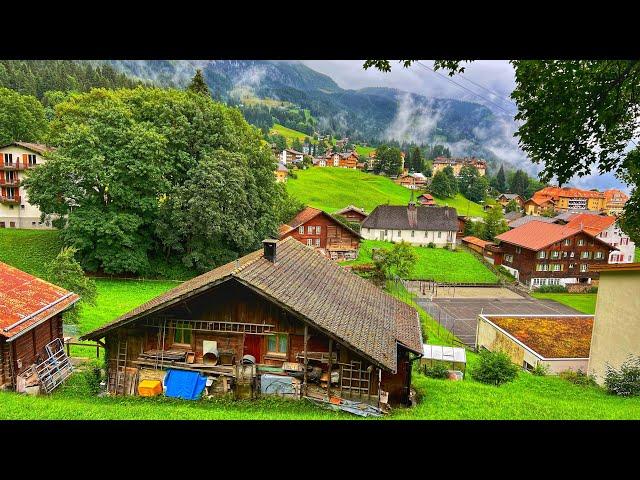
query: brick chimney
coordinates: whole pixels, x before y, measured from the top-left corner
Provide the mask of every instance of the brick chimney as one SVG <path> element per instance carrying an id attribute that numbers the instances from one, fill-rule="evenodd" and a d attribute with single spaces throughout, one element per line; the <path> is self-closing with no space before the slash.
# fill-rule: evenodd
<path id="1" fill-rule="evenodd" d="M 411 194 L 411 198 L 408 204 L 407 212 L 408 216 L 408 222 L 410 227 L 416 228 L 418 223 L 417 218 L 417 210 L 416 203 L 414 199 L 414 193 L 412 189 Z"/>
<path id="2" fill-rule="evenodd" d="M 263 245 L 263 255 L 265 259 L 274 263 L 276 262 L 277 240 L 273 239 L 266 239 L 262 241 Z"/>

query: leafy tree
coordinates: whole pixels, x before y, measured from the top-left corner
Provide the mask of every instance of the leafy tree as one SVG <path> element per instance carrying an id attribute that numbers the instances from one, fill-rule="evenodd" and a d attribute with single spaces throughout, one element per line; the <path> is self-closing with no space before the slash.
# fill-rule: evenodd
<path id="1" fill-rule="evenodd" d="M 407 278 L 412 272 L 415 266 L 417 259 L 417 255 L 408 243 L 402 242 L 393 244 L 389 249 L 384 248 L 376 249 L 373 253 L 374 272 L 374 277 L 381 281 L 385 280 L 389 280 L 397 276 L 401 278 Z"/>
<path id="2" fill-rule="evenodd" d="M 453 168 L 450 166 L 446 166 L 442 171 L 447 177 L 450 188 L 450 196 L 453 197 L 459 192 L 457 179 L 456 179 Z"/>
<path id="3" fill-rule="evenodd" d="M 416 146 L 411 152 L 411 159 L 410 163 L 411 169 L 415 172 L 421 172 L 425 169 L 425 165 L 420 148 Z"/>
<path id="4" fill-rule="evenodd" d="M 480 176 L 477 168 L 471 165 L 466 165 L 461 168 L 460 173 L 457 179 L 458 187 L 459 191 L 466 197 L 469 198 L 468 195 L 470 187 L 475 183 Z M 483 199 L 484 197 L 480 198 Z"/>
<path id="5" fill-rule="evenodd" d="M 500 205 L 496 205 L 488 211 L 485 217 L 483 236 L 484 240 L 494 241 L 495 237 L 508 230 L 508 227 L 504 218 L 501 207 Z"/>
<path id="6" fill-rule="evenodd" d="M 277 134 L 276 134 L 271 137 L 272 142 L 276 145 L 278 151 L 286 150 L 287 146 L 287 142 L 285 137 L 281 135 Z"/>
<path id="7" fill-rule="evenodd" d="M 505 212 L 507 213 L 512 212 L 516 212 L 520 210 L 520 206 L 516 200 L 513 199 L 509 201 L 505 207 Z"/>
<path id="8" fill-rule="evenodd" d="M 474 379 L 483 383 L 498 386 L 511 381 L 515 379 L 518 375 L 519 367 L 513 363 L 508 355 L 502 351 L 492 352 L 488 350 L 481 350 L 479 357 L 479 361 L 473 369 L 471 373 Z"/>
<path id="9" fill-rule="evenodd" d="M 189 91 L 209 97 L 211 96 L 209 89 L 204 79 L 203 74 L 201 69 L 197 69 L 195 74 L 187 88 L 188 92 Z"/>
<path id="10" fill-rule="evenodd" d="M 218 261 L 242 254 L 260 246 L 260 240 L 277 232 L 277 207 L 284 190 L 275 185 L 273 152 L 262 141 L 259 131 L 246 123 L 239 111 L 215 102 L 210 98 L 179 90 L 138 87 L 116 90 L 95 89 L 87 93 L 75 94 L 55 107 L 56 116 L 51 125 L 51 142 L 59 147 L 40 168 L 32 170 L 25 182 L 32 203 L 44 213 L 60 215 L 61 235 L 65 243 L 78 249 L 78 259 L 84 268 L 92 271 L 101 269 L 108 273 L 150 274 L 151 260 L 178 261 L 203 269 Z M 196 196 L 192 200 L 200 209 L 201 225 L 177 213 L 196 214 L 185 198 L 190 192 Z M 238 225 L 237 239 L 220 234 L 220 227 Z M 201 175 L 210 182 L 208 194 L 201 192 Z M 233 178 L 220 179 L 214 171 L 215 167 L 223 169 L 219 174 Z M 215 249 L 206 242 L 213 238 L 217 242 Z"/>
<path id="11" fill-rule="evenodd" d="M 475 180 L 469 187 L 465 196 L 470 200 L 475 202 L 479 202 L 485 199 L 487 195 L 487 191 L 489 186 L 489 182 L 485 176 L 478 176 Z"/>
<path id="12" fill-rule="evenodd" d="M 529 178 L 525 171 L 518 169 L 511 178 L 510 185 L 510 189 L 511 193 L 515 193 L 519 195 L 524 198 L 530 198 L 527 196 L 529 185 Z"/>
<path id="13" fill-rule="evenodd" d="M 432 194 L 438 197 L 445 198 L 449 198 L 455 196 L 456 192 L 454 186 L 451 181 L 449 176 L 443 171 L 438 171 L 433 177 L 429 188 Z"/>
<path id="14" fill-rule="evenodd" d="M 28 95 L 24 95 L 6 88 L 0 88 L 0 144 L 4 144 L 15 141 L 37 142 L 42 141 L 46 133 L 47 127 L 43 105 L 35 97 Z"/>
<path id="15" fill-rule="evenodd" d="M 392 147 L 388 145 L 381 145 L 376 150 L 376 156 L 378 160 L 374 169 L 375 173 L 382 173 L 391 176 L 399 175 L 402 171 L 402 163 L 401 150 L 397 147 Z"/>
<path id="16" fill-rule="evenodd" d="M 297 137 L 293 139 L 292 145 L 292 149 L 298 151 L 298 152 L 302 152 L 302 144 L 300 140 Z"/>
<path id="17" fill-rule="evenodd" d="M 83 270 L 79 263 L 75 260 L 74 256 L 78 249 L 71 247 L 64 247 L 55 258 L 47 264 L 48 277 L 51 282 L 79 295 L 81 299 L 73 308 L 64 313 L 64 318 L 65 322 L 72 323 L 78 323 L 79 316 L 78 305 L 84 303 L 92 305 L 96 305 L 97 292 L 96 285 L 94 281 L 85 275 Z"/>
<path id="18" fill-rule="evenodd" d="M 504 170 L 504 166 L 501 164 L 500 168 L 496 176 L 496 183 L 495 187 L 498 191 L 500 193 L 505 193 L 506 191 L 506 179 Z"/>

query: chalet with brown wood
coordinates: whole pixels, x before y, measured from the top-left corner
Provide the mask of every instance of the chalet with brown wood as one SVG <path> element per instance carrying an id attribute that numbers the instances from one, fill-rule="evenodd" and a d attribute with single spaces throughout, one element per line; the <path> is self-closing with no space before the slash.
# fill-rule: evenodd
<path id="1" fill-rule="evenodd" d="M 323 211 L 312 207 L 306 207 L 290 221 L 280 227 L 279 232 L 280 239 L 291 237 L 308 246 L 319 250 L 326 256 L 334 260 L 351 259 L 357 258 L 361 238 L 360 234 Z"/>
<path id="2" fill-rule="evenodd" d="M 80 299 L 78 295 L 6 264 L 0 262 L 0 389 L 14 389 L 31 385 L 39 385 L 36 367 L 45 364 L 39 371 L 42 377 L 47 371 L 46 359 L 50 356 L 46 347 L 58 339 L 58 346 L 62 348 L 62 313 L 70 308 Z"/>
<path id="3" fill-rule="evenodd" d="M 288 237 L 282 240 L 264 240 L 264 248 L 186 282 L 81 338 L 105 341 L 110 388 L 113 393 L 136 392 L 127 386 L 153 374 L 160 379 L 167 368 L 202 372 L 215 386 L 222 379 L 237 393 L 242 384 L 238 374 L 241 364 L 254 364 L 250 385 L 252 392 L 264 392 L 264 382 L 276 376 L 282 384 L 295 380 L 294 397 L 335 398 L 349 399 L 377 406 L 387 401 L 391 404 L 405 404 L 409 401 L 412 362 L 420 357 L 422 350 L 421 326 L 416 310 L 292 238 Z M 119 371 L 126 372 L 124 386 L 119 388 L 115 379 Z"/>
<path id="4" fill-rule="evenodd" d="M 365 208 L 358 208 L 353 205 L 349 205 L 342 209 L 335 212 L 334 215 L 338 215 L 342 217 L 351 222 L 356 222 L 361 224 L 367 217 L 368 215 L 364 209 Z"/>

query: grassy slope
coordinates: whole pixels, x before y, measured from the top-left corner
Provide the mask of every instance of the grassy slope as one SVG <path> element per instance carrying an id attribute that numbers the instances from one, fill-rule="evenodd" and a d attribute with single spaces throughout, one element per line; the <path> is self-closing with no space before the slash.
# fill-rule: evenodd
<path id="1" fill-rule="evenodd" d="M 588 294 L 562 293 L 537 293 L 533 292 L 531 296 L 541 299 L 550 299 L 566 305 L 587 314 L 595 314 L 596 294 L 594 293 Z"/>
<path id="2" fill-rule="evenodd" d="M 37 276 L 44 277 L 46 268 L 45 264 L 55 258 L 62 246 L 58 231 L 54 230 L 1 229 L 0 230 L 0 261 L 9 264 L 29 273 Z"/>
<path id="3" fill-rule="evenodd" d="M 291 145 L 294 139 L 298 139 L 302 142 L 305 137 L 309 137 L 313 141 L 312 136 L 286 127 L 279 124 L 274 124 L 270 132 L 272 134 L 276 133 L 286 138 L 288 144 Z"/>
<path id="4" fill-rule="evenodd" d="M 485 213 L 482 209 L 482 206 L 465 198 L 463 195 L 458 193 L 454 198 L 447 198 L 433 197 L 438 205 L 445 205 L 456 208 L 458 215 L 461 215 L 475 217 L 484 217 Z"/>
<path id="5" fill-rule="evenodd" d="M 468 252 L 463 250 L 451 251 L 443 249 L 434 249 L 423 247 L 411 247 L 417 255 L 418 259 L 411 277 L 413 279 L 432 280 L 450 283 L 456 282 L 463 283 L 469 282 L 476 283 L 497 283 L 497 277 L 475 257 Z M 390 242 L 370 240 L 364 240 L 361 245 L 358 258 L 352 261 L 344 262 L 344 264 L 364 264 L 372 262 L 371 254 L 373 248 L 387 248 L 391 246 Z"/>

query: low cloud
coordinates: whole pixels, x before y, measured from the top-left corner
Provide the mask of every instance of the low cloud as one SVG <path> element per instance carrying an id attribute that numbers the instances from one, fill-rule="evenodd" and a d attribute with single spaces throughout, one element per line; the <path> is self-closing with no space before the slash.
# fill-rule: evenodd
<path id="1" fill-rule="evenodd" d="M 442 115 L 442 111 L 436 111 L 432 106 L 431 101 L 425 104 L 416 102 L 411 94 L 405 93 L 398 98 L 398 109 L 393 120 L 383 134 L 383 138 L 418 143 L 423 143 L 427 140 L 437 126 L 438 121 Z"/>

